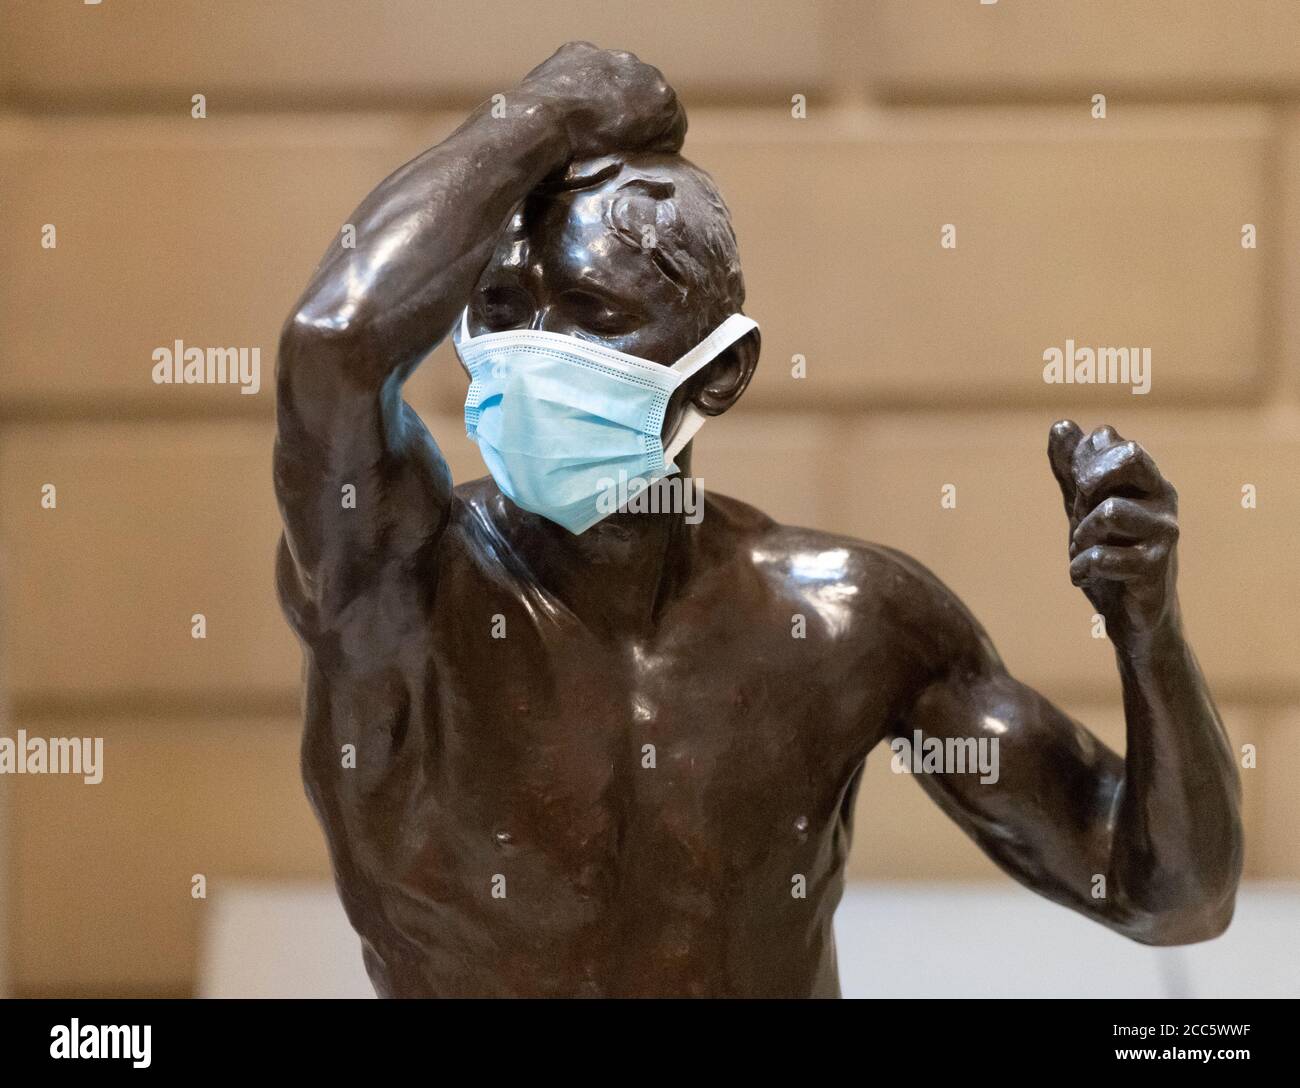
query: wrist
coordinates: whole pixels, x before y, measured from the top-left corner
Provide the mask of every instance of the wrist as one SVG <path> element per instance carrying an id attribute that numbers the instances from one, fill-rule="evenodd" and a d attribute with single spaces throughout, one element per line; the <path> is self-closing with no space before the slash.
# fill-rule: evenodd
<path id="1" fill-rule="evenodd" d="M 548 147 L 553 148 L 557 167 L 569 161 L 572 156 L 568 110 L 561 99 L 520 86 L 507 97 L 507 108 L 510 116 L 525 124 L 535 127 L 546 138 Z"/>
<path id="2" fill-rule="evenodd" d="M 1157 618 L 1145 622 L 1125 624 L 1114 633 L 1113 641 L 1117 651 L 1130 659 L 1144 659 L 1160 656 L 1183 645 L 1184 639 L 1178 600 L 1174 598 Z"/>

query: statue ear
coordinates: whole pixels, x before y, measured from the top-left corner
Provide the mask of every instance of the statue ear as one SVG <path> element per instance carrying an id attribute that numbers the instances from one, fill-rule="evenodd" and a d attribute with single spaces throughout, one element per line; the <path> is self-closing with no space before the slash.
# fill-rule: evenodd
<path id="1" fill-rule="evenodd" d="M 747 388 L 757 366 L 761 347 L 761 333 L 756 327 L 706 366 L 691 382 L 690 400 L 701 413 L 707 416 L 717 416 L 729 409 Z"/>

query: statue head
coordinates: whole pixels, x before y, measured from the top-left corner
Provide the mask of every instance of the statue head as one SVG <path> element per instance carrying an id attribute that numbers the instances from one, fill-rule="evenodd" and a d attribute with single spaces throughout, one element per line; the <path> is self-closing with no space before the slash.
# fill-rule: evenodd
<path id="1" fill-rule="evenodd" d="M 528 328 L 574 335 L 668 367 L 744 304 L 744 287 L 735 237 L 726 206 L 710 176 L 677 154 L 650 152 L 595 158 L 572 163 L 562 177 L 549 178 L 516 209 L 473 293 L 469 321 L 471 333 Z M 756 331 L 715 359 L 677 390 L 664 417 L 664 435 L 673 433 L 685 403 L 692 402 L 705 415 L 719 415 L 738 399 L 752 376 L 760 350 Z"/>

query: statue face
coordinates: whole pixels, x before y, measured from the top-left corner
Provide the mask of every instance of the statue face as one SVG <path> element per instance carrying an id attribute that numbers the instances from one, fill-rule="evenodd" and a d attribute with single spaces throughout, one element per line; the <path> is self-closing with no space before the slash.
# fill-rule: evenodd
<path id="1" fill-rule="evenodd" d="M 595 186 L 532 197 L 514 214 L 471 297 L 469 323 L 471 334 L 522 328 L 550 331 L 597 342 L 619 351 L 668 366 L 692 348 L 722 319 L 702 292 L 671 278 L 652 256 L 653 245 L 675 245 L 673 223 L 677 214 L 689 214 L 689 208 L 669 207 L 617 174 Z M 671 435 L 683 410 L 684 390 L 677 391 L 665 416 L 663 435 Z"/>

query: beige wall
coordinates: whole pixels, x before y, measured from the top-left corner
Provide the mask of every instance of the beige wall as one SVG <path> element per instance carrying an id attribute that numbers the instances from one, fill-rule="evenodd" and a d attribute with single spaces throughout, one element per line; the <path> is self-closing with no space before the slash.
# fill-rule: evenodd
<path id="1" fill-rule="evenodd" d="M 189 898 L 189 877 L 325 876 L 325 854 L 296 775 L 298 651 L 275 606 L 270 565 L 278 525 L 270 484 L 273 393 L 152 385 L 150 351 L 170 342 L 261 347 L 268 380 L 278 326 L 334 231 L 373 183 L 453 127 L 464 107 L 512 83 L 568 37 L 637 50 L 681 88 L 693 120 L 686 153 L 717 176 L 733 212 L 766 358 L 745 403 L 704 432 L 695 459 L 708 487 L 745 498 L 781 518 L 893 543 L 930 564 L 983 619 L 1010 666 L 1121 747 L 1124 736 L 1110 649 L 1089 637 L 1090 609 L 1065 576 L 1063 518 L 1042 449 L 1053 418 L 1112 423 L 1150 448 L 1182 494 L 1182 589 L 1189 628 L 1236 742 L 1258 745 L 1260 769 L 1246 772 L 1250 874 L 1300 877 L 1294 773 L 1300 765 L 1300 669 L 1295 532 L 1300 522 L 1300 309 L 1300 6 L 1285 0 L 1162 3 L 776 2 L 392 3 L 0 0 L 0 495 L 9 730 L 106 737 L 109 773 L 97 788 L 54 778 L 7 779 L 10 979 L 22 993 L 189 992 L 203 902 Z M 867 878 L 1002 878 L 908 783 L 874 759 L 862 795 L 852 875 Z M 1044 385 L 1040 353 L 1065 339 L 1153 348 L 1153 392 Z M 483 474 L 458 418 L 463 382 L 443 347 L 409 387 L 461 480 Z M 40 509 L 40 486 L 57 484 L 58 510 Z M 1240 247 L 1241 224 L 1258 225 L 1259 249 Z M 208 639 L 190 638 L 192 613 L 208 615 Z M 1259 509 L 1240 508 L 1242 484 L 1258 486 Z M 1107 94 L 1107 119 L 1089 117 L 1091 94 Z M 958 509 L 939 508 L 944 483 L 958 485 Z M 790 118 L 791 95 L 808 96 L 808 119 Z M 943 223 L 957 225 L 958 249 L 939 247 Z M 207 95 L 208 118 L 190 119 L 192 94 Z M 57 250 L 39 246 L 44 223 L 58 228 Z M 807 357 L 808 378 L 790 378 L 792 355 Z"/>

